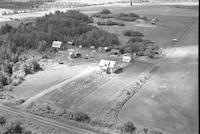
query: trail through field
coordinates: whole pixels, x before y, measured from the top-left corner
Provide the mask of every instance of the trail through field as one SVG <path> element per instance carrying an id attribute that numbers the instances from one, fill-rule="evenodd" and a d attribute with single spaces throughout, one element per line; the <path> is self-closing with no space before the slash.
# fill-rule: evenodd
<path id="1" fill-rule="evenodd" d="M 53 91 L 62 87 L 68 83 L 77 79 L 85 75 L 87 75 L 91 73 L 97 69 L 98 68 L 90 66 L 88 67 L 82 71 L 80 71 L 82 72 L 78 74 L 73 77 L 62 82 L 58 84 L 44 90 L 38 94 L 30 98 L 23 103 L 24 108 L 25 107 L 27 106 L 32 102 L 45 95 Z"/>

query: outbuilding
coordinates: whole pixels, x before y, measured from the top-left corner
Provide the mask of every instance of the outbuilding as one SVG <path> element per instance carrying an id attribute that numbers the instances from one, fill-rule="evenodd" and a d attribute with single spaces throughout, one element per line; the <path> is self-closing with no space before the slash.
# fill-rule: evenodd
<path id="1" fill-rule="evenodd" d="M 67 44 L 70 45 L 74 45 L 74 41 L 67 41 Z"/>
<path id="2" fill-rule="evenodd" d="M 111 55 L 116 55 L 120 54 L 120 50 L 118 49 L 111 49 L 110 54 Z"/>
<path id="3" fill-rule="evenodd" d="M 131 54 L 127 53 L 125 54 L 123 54 L 122 60 L 123 62 L 127 62 L 128 63 L 132 61 L 132 57 Z"/>

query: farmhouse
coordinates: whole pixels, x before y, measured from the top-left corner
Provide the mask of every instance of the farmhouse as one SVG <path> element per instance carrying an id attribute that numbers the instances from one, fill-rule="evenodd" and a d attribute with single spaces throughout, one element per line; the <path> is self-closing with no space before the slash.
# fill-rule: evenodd
<path id="1" fill-rule="evenodd" d="M 128 63 L 132 61 L 132 57 L 131 54 L 127 53 L 128 54 L 123 54 L 122 60 L 123 62 L 127 62 Z"/>
<path id="2" fill-rule="evenodd" d="M 52 46 L 52 48 L 59 50 L 64 50 L 65 48 L 64 44 L 62 42 L 58 41 L 53 41 Z"/>
<path id="3" fill-rule="evenodd" d="M 100 60 L 99 65 L 101 73 L 102 72 L 109 74 L 114 72 L 117 68 L 116 61 L 106 60 Z"/>

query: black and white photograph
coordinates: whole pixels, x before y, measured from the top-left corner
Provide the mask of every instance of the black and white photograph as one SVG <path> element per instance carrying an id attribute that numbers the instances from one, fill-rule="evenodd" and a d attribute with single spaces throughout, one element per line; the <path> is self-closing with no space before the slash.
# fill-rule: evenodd
<path id="1" fill-rule="evenodd" d="M 0 134 L 199 134 L 199 129 L 199 61 L 199 0 L 0 0 Z"/>

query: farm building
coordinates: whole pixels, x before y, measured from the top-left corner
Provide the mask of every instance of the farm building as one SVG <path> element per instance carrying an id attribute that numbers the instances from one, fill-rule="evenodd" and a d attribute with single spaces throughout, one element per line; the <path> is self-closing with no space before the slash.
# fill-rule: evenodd
<path id="1" fill-rule="evenodd" d="M 67 44 L 70 45 L 74 45 L 74 41 L 68 41 Z"/>
<path id="2" fill-rule="evenodd" d="M 111 49 L 110 54 L 111 55 L 119 55 L 120 54 L 120 50 L 118 49 Z"/>
<path id="3" fill-rule="evenodd" d="M 139 23 L 145 23 L 145 20 L 141 19 L 137 19 L 136 22 Z"/>
<path id="4" fill-rule="evenodd" d="M 60 41 L 53 41 L 52 46 L 52 48 L 54 48 L 58 50 L 64 50 L 65 48 L 64 44 Z"/>
<path id="5" fill-rule="evenodd" d="M 109 74 L 115 72 L 115 71 L 117 68 L 117 66 L 116 61 L 106 60 L 100 60 L 99 65 L 101 73 L 102 72 Z"/>
<path id="6" fill-rule="evenodd" d="M 132 61 L 132 57 L 131 54 L 127 53 L 128 54 L 123 54 L 122 60 L 123 62 L 127 62 L 128 63 Z"/>
<path id="7" fill-rule="evenodd" d="M 76 53 L 72 52 L 69 53 L 70 58 L 74 59 L 75 58 L 81 58 L 82 57 L 81 53 L 77 52 Z"/>

